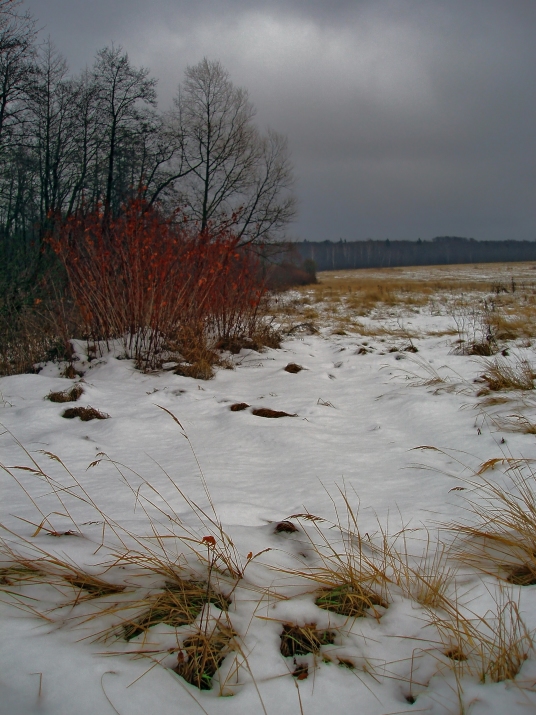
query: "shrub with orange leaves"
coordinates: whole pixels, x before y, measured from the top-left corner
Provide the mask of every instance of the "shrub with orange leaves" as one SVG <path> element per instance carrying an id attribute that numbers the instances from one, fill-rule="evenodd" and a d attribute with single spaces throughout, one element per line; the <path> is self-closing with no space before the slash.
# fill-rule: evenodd
<path id="1" fill-rule="evenodd" d="M 161 352 L 166 340 L 176 340 L 182 334 L 194 335 L 205 344 L 208 335 L 215 339 L 252 334 L 259 319 L 258 310 L 265 293 L 258 260 L 251 253 L 239 247 L 237 238 L 228 230 L 212 234 L 209 228 L 201 233 L 177 213 L 167 218 L 138 198 L 129 202 L 117 218 L 110 218 L 101 209 L 87 215 L 80 214 L 59 225 L 49 242 L 65 264 L 72 293 L 84 321 L 87 337 L 95 342 L 123 338 L 127 352 L 143 370 L 158 367 Z"/>

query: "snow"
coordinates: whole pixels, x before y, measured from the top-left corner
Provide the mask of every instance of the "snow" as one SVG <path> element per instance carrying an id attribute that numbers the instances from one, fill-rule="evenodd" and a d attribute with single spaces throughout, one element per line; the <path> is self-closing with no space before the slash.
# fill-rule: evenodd
<path id="1" fill-rule="evenodd" d="M 0 714 L 69 715 L 171 713 L 249 714 L 398 713 L 518 715 L 535 711 L 536 658 L 532 650 L 514 681 L 482 683 L 469 673 L 457 680 L 426 609 L 394 586 L 380 615 L 350 619 L 315 606 L 319 585 L 305 575 L 321 563 L 317 550 L 329 555 L 345 536 L 333 524 L 348 526 L 345 497 L 354 508 L 361 535 L 378 545 L 382 531 L 391 538 L 405 526 L 410 548 L 419 555 L 428 530 L 434 539 L 439 525 L 468 517 L 464 486 L 477 466 L 492 457 L 532 455 L 533 435 L 500 432 L 483 413 L 474 380 L 483 371 L 476 358 L 452 353 L 452 335 L 452 317 L 424 307 L 401 318 L 419 353 L 405 352 L 405 337 L 333 335 L 326 326 L 316 335 L 294 335 L 279 350 L 245 351 L 234 357 L 235 370 L 219 369 L 213 381 L 198 381 L 168 372 L 141 374 L 116 349 L 89 363 L 84 342 L 74 341 L 84 393 L 76 405 L 90 405 L 110 415 L 110 419 L 85 422 L 61 418 L 67 404 L 52 403 L 45 396 L 79 382 L 60 377 L 61 365 L 47 364 L 39 374 L 0 378 L 1 463 L 9 469 L 0 472 L 2 538 L 12 551 L 33 558 L 53 557 L 127 588 L 125 592 L 72 603 L 75 589 L 55 582 L 16 582 L 0 591 Z M 238 672 L 232 654 L 225 659 L 210 691 L 199 692 L 169 669 L 177 663 L 177 649 L 194 627 L 154 626 L 146 638 L 103 640 L 98 634 L 118 621 L 117 614 L 101 613 L 105 605 L 129 603 L 135 593 L 154 593 L 166 579 L 133 563 L 144 549 L 162 555 L 154 533 L 164 534 L 168 562 L 201 579 L 207 568 L 179 537 L 193 537 L 192 548 L 210 557 L 211 546 L 202 543 L 203 536 L 215 534 L 220 549 L 219 523 L 228 538 L 227 551 L 245 574 L 240 581 L 212 574 L 224 592 L 233 591 L 228 618 L 240 641 Z M 536 587 L 509 586 L 468 567 L 460 567 L 447 592 L 474 615 L 485 616 L 507 597 L 518 603 L 526 627 L 536 629 Z M 307 679 L 292 678 L 294 663 L 279 653 L 281 629 L 286 622 L 335 630 L 334 644 L 322 646 L 321 654 L 296 657 L 310 668 Z M 235 402 L 289 412 L 295 416 L 269 420 L 228 409 Z M 508 415 L 520 405 L 515 393 L 510 403 L 490 408 L 487 413 Z M 274 524 L 289 518 L 299 529 L 295 533 L 275 533 Z M 516 345 L 514 354 L 533 360 L 533 348 Z M 199 618 L 218 619 L 218 609 L 209 605 Z M 283 370 L 291 361 L 305 368 L 296 375 Z M 446 381 L 425 385 L 434 371 Z M 383 325 L 395 325 L 401 316 L 384 317 Z M 337 666 L 337 659 L 352 661 L 353 669 Z M 290 517 L 306 513 L 328 521 Z M 133 562 L 117 560 L 129 548 Z M 35 473 L 10 467 L 33 465 Z M 427 445 L 444 451 L 418 450 Z M 490 475 L 503 480 L 500 469 Z M 141 658 L 137 650 L 153 650 Z M 35 471 L 38 464 L 49 480 Z"/>

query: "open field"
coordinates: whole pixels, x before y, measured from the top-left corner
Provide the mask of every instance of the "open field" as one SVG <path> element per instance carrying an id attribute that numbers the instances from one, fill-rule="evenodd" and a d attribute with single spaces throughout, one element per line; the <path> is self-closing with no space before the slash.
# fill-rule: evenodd
<path id="1" fill-rule="evenodd" d="M 454 265 L 408 268 L 400 268 L 323 272 L 318 274 L 318 284 L 293 291 L 282 303 L 280 310 L 281 319 L 291 322 L 298 320 L 318 320 L 327 327 L 360 331 L 375 330 L 375 322 L 404 316 L 408 317 L 424 308 L 430 313 L 455 315 L 482 306 L 485 300 L 489 309 L 495 311 L 502 330 L 507 330 L 518 337 L 529 337 L 536 334 L 536 266 L 531 263 L 509 264 Z M 384 331 L 387 325 L 376 322 L 377 330 Z"/>
<path id="2" fill-rule="evenodd" d="M 119 343 L 101 357 L 89 356 L 86 343 L 74 340 L 73 378 L 63 377 L 67 364 L 47 363 L 38 374 L 0 377 L 0 526 L 0 715 L 140 715 L 144 714 L 285 715 L 429 713 L 433 715 L 526 715 L 536 710 L 536 467 L 535 318 L 536 272 L 531 263 L 322 273 L 317 284 L 279 295 L 274 318 L 284 332 L 283 348 L 227 354 L 214 379 L 205 381 L 163 370 L 142 375 L 123 354 Z"/>

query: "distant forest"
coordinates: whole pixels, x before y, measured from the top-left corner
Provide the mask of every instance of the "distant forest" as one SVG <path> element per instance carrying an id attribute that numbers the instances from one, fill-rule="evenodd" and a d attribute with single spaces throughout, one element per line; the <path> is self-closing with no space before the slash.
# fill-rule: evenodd
<path id="1" fill-rule="evenodd" d="M 348 241 L 297 242 L 292 245 L 297 259 L 303 263 L 313 261 L 317 271 L 404 266 L 500 262 L 536 261 L 536 242 L 508 240 L 502 241 L 478 241 L 472 238 L 449 236 L 440 236 L 429 241 L 385 240 Z"/>

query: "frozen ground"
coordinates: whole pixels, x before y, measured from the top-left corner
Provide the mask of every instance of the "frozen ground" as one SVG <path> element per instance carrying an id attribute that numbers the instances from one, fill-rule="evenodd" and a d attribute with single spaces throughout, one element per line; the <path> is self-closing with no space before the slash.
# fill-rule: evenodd
<path id="1" fill-rule="evenodd" d="M 447 647 L 430 621 L 432 613 L 396 583 L 383 594 L 387 605 L 354 620 L 315 606 L 320 584 L 304 576 L 323 563 L 316 549 L 345 550 L 345 531 L 330 525 L 349 526 L 343 494 L 352 506 L 362 538 L 381 548 L 381 531 L 392 541 L 404 526 L 409 550 L 419 555 L 427 538 L 436 539 L 438 525 L 467 517 L 464 481 L 486 460 L 507 455 L 533 457 L 534 435 L 499 431 L 497 417 L 521 411 L 529 419 L 532 405 L 523 394 L 509 393 L 509 402 L 485 408 L 475 379 L 484 371 L 477 358 L 453 353 L 453 319 L 436 304 L 362 320 L 375 335 L 333 335 L 326 323 L 317 334 L 293 333 L 280 350 L 246 351 L 232 357 L 235 370 L 222 369 L 207 383 L 165 372 L 142 375 L 116 351 L 88 363 L 84 343 L 76 343 L 84 393 L 76 405 L 93 406 L 111 418 L 86 422 L 61 418 L 69 404 L 56 404 L 44 398 L 79 381 L 60 377 L 61 366 L 49 364 L 38 374 L 0 378 L 1 461 L 9 469 L 0 473 L 0 509 L 6 568 L 17 554 L 55 564 L 60 575 L 66 564 L 128 587 L 122 594 L 89 600 L 67 582 L 7 577 L 0 581 L 0 713 L 61 715 L 173 713 L 248 714 L 405 713 L 519 715 L 536 711 L 536 658 L 531 650 L 515 680 L 484 683 L 444 654 Z M 165 579 L 138 556 L 145 549 L 199 579 L 207 576 L 201 559 L 226 551 L 219 522 L 235 548 L 226 547 L 244 578 L 212 575 L 232 600 L 225 622 L 237 633 L 239 648 L 226 657 L 210 691 L 200 692 L 171 671 L 190 625 L 176 629 L 162 623 L 132 640 L 105 638 L 101 633 L 121 621 L 121 612 L 98 615 L 100 610 L 163 587 Z M 466 613 L 493 621 L 493 611 L 509 600 L 518 605 L 527 630 L 536 629 L 536 586 L 501 586 L 497 578 L 460 566 L 445 592 Z M 279 650 L 283 624 L 313 624 L 336 634 L 318 653 L 284 659 Z M 275 524 L 304 512 L 328 521 L 291 518 L 298 531 L 276 533 Z M 527 341 L 511 345 L 510 360 L 535 357 Z M 270 420 L 252 414 L 252 408 L 283 410 L 293 416 Z M 298 665 L 308 665 L 307 679 L 291 675 Z M 217 609 L 211 605 L 199 618 L 218 619 Z M 295 375 L 283 370 L 289 362 L 305 368 Z M 229 406 L 243 401 L 251 407 L 234 413 Z M 426 444 L 446 451 L 415 450 Z M 43 451 L 60 457 L 68 471 Z M 216 546 L 201 539 L 214 534 Z M 503 479 L 497 469 L 488 478 Z"/>

